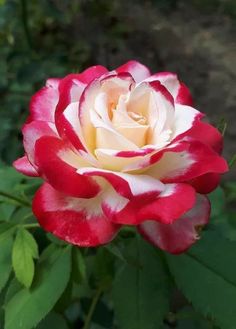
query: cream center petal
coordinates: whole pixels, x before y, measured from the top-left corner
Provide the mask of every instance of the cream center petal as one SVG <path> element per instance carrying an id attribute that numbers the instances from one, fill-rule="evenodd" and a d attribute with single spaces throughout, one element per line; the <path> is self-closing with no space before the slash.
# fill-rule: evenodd
<path id="1" fill-rule="evenodd" d="M 113 110 L 112 123 L 116 130 L 130 141 L 139 147 L 146 145 L 146 140 L 147 134 L 149 127 L 146 123 L 146 118 L 142 115 L 138 113 L 130 111 L 127 111 L 127 106 L 129 95 L 122 95 L 120 98 L 116 109 Z"/>

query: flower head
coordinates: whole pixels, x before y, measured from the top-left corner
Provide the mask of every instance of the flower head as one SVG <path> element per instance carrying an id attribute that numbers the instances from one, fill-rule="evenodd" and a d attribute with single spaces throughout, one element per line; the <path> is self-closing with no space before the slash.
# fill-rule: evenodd
<path id="1" fill-rule="evenodd" d="M 81 246 L 95 246 L 106 243 L 112 240 L 122 225 L 135 225 L 143 236 L 155 245 L 172 253 L 178 253 L 184 251 L 198 239 L 198 229 L 209 221 L 210 205 L 206 195 L 218 185 L 220 175 L 228 170 L 226 162 L 220 155 L 222 147 L 222 136 L 214 127 L 202 121 L 203 114 L 192 107 L 192 98 L 188 89 L 173 73 L 164 72 L 151 75 L 149 70 L 143 65 L 135 61 L 130 61 L 117 69 L 109 72 L 104 66 L 94 66 L 79 74 L 71 74 L 62 79 L 49 79 L 44 87 L 33 96 L 30 105 L 30 115 L 23 129 L 25 156 L 15 161 L 14 165 L 17 170 L 29 176 L 41 176 L 45 181 L 35 196 L 33 203 L 33 211 L 42 227 L 70 243 Z"/>

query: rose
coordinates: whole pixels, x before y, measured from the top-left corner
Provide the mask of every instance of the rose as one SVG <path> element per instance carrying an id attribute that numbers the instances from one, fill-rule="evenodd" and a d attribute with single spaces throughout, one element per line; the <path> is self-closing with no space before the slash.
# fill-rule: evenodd
<path id="1" fill-rule="evenodd" d="M 45 181 L 35 196 L 33 203 L 33 211 L 41 226 L 67 242 L 81 246 L 95 246 L 106 243 L 112 240 L 122 225 L 135 225 L 143 236 L 153 244 L 172 253 L 179 253 L 184 251 L 198 239 L 199 229 L 209 221 L 210 205 L 206 195 L 218 185 L 220 174 L 228 170 L 226 162 L 219 154 L 222 148 L 222 136 L 213 126 L 201 121 L 203 114 L 192 107 L 192 100 L 189 90 L 173 73 L 164 72 L 152 75 L 145 66 L 135 61 L 131 61 L 109 73 L 103 66 L 94 66 L 79 74 L 71 74 L 62 79 L 49 79 L 44 87 L 33 96 L 30 105 L 30 115 L 23 129 L 25 156 L 15 161 L 14 165 L 17 170 L 29 176 L 41 176 Z"/>

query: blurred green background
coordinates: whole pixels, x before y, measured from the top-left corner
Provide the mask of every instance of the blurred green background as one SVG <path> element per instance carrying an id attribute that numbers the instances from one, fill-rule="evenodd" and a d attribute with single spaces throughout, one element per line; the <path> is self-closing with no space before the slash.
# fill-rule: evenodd
<path id="1" fill-rule="evenodd" d="M 23 153 L 20 129 L 28 113 L 28 106 L 31 95 L 42 86 L 48 77 L 60 77 L 71 72 L 78 72 L 91 65 L 102 64 L 112 69 L 130 59 L 137 59 L 150 67 L 153 71 L 168 70 L 177 72 L 190 88 L 194 96 L 196 107 L 209 115 L 211 121 L 216 125 L 223 117 L 228 123 L 225 138 L 225 154 L 228 160 L 232 157 L 234 150 L 236 113 L 235 109 L 236 97 L 235 91 L 236 73 L 236 0 L 154 0 L 150 1 L 140 0 L 40 0 L 0 0 L 0 120 L 1 124 L 0 135 L 0 160 L 9 165 L 15 158 Z M 226 178 L 236 178 L 235 172 L 231 172 Z"/>

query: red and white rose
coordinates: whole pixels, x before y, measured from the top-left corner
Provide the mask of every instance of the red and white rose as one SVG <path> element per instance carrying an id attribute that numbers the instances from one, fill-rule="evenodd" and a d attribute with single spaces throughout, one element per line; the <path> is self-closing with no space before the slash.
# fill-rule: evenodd
<path id="1" fill-rule="evenodd" d="M 198 238 L 198 229 L 207 223 L 210 215 L 210 204 L 205 194 L 210 192 L 218 186 L 220 174 L 227 172 L 227 163 L 220 155 L 222 148 L 222 136 L 214 127 L 202 121 L 203 114 L 192 107 L 192 99 L 188 88 L 172 73 L 164 72 L 151 75 L 149 69 L 135 61 L 130 61 L 117 69 L 109 72 L 104 66 L 94 66 L 78 74 L 71 74 L 62 79 L 49 79 L 44 87 L 33 96 L 30 105 L 30 115 L 23 129 L 25 156 L 15 161 L 14 165 L 17 170 L 29 176 L 40 176 L 46 181 L 36 193 L 33 203 L 33 211 L 41 226 L 67 242 L 80 246 L 95 246 L 107 243 L 113 239 L 122 225 L 135 225 L 143 236 L 153 244 L 172 253 L 180 253 L 190 247 Z"/>

